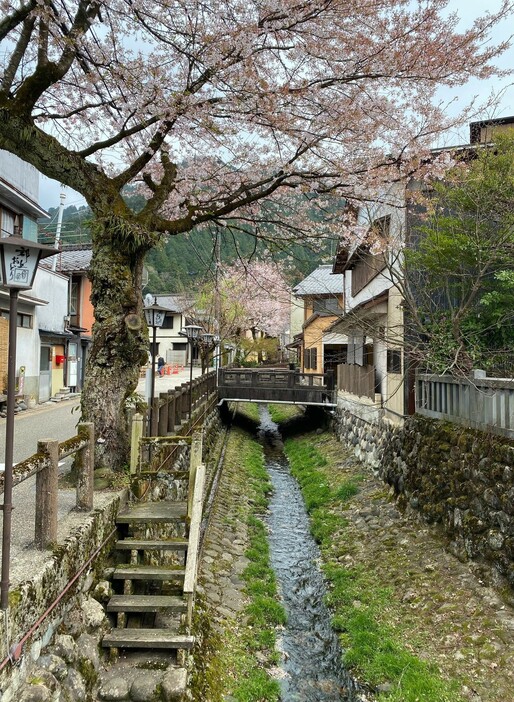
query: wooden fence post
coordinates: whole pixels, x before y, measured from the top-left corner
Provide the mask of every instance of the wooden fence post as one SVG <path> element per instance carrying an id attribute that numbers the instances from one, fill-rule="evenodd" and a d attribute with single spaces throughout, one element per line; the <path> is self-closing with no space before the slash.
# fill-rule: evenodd
<path id="1" fill-rule="evenodd" d="M 160 409 L 158 415 L 158 436 L 166 436 L 168 431 L 168 392 L 162 392 L 159 394 L 160 404 Z"/>
<path id="2" fill-rule="evenodd" d="M 168 418 L 167 433 L 175 434 L 176 414 L 176 395 L 175 390 L 168 390 Z"/>
<path id="3" fill-rule="evenodd" d="M 200 431 L 195 431 L 192 435 L 190 454 L 190 464 L 187 514 L 190 519 L 193 503 L 194 489 L 196 478 L 196 474 L 198 467 L 202 462 L 203 438 L 203 433 Z"/>
<path id="4" fill-rule="evenodd" d="M 45 465 L 36 475 L 36 502 L 35 525 L 35 544 L 38 549 L 45 549 L 51 544 L 57 541 L 58 493 L 58 471 L 59 441 L 49 439 L 38 441 L 37 448 L 38 453 L 44 454 L 46 458 Z"/>
<path id="5" fill-rule="evenodd" d="M 182 383 L 181 386 L 182 399 L 181 406 L 181 419 L 180 424 L 186 421 L 189 415 L 189 383 Z"/>
<path id="6" fill-rule="evenodd" d="M 183 394 L 181 388 L 177 388 L 175 392 L 175 397 L 176 401 L 175 405 L 176 409 L 175 420 L 174 424 L 176 429 L 180 428 L 182 421 L 182 416 Z"/>
<path id="7" fill-rule="evenodd" d="M 79 511 L 91 511 L 93 508 L 94 486 L 94 423 L 88 422 L 79 424 L 78 429 L 79 436 L 83 437 L 87 439 L 87 443 L 85 447 L 76 453 L 75 462 L 77 474 L 77 483 L 76 506 Z"/>
<path id="8" fill-rule="evenodd" d="M 131 443 L 130 466 L 130 473 L 132 474 L 136 473 L 139 464 L 140 446 L 140 440 L 143 435 L 144 428 L 143 423 L 143 415 L 137 412 L 133 417 L 131 427 Z"/>
<path id="9" fill-rule="evenodd" d="M 150 432 L 149 436 L 157 436 L 158 434 L 159 412 L 160 412 L 159 405 L 159 397 L 154 397 L 152 409 L 152 423 L 150 428 Z"/>

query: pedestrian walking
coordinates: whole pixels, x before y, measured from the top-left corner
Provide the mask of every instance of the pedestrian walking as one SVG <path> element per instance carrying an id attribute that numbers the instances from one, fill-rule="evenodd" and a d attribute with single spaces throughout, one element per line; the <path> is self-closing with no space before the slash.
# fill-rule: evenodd
<path id="1" fill-rule="evenodd" d="M 157 364 L 157 371 L 159 376 L 163 376 L 164 370 L 165 362 L 162 356 L 159 356 Z"/>

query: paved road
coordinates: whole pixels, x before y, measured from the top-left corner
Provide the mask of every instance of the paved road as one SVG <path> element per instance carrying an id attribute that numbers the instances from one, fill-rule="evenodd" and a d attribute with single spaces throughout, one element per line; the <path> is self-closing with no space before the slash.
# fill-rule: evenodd
<path id="1" fill-rule="evenodd" d="M 60 403 L 44 404 L 34 409 L 19 413 L 15 416 L 14 439 L 14 462 L 19 462 L 30 456 L 36 452 L 38 439 L 54 439 L 63 441 L 77 434 L 76 426 L 80 418 L 79 405 L 79 399 L 73 400 L 66 400 Z M 6 419 L 0 419 L 0 463 L 3 467 L 5 452 L 5 433 Z"/>
<path id="2" fill-rule="evenodd" d="M 15 416 L 14 443 L 14 463 L 19 462 L 35 453 L 37 448 L 37 441 L 41 439 L 54 439 L 63 441 L 77 434 L 77 425 L 80 420 L 79 399 L 73 399 L 60 402 L 40 405 L 34 409 L 21 412 Z M 178 373 L 155 378 L 155 394 L 166 391 L 189 381 L 189 369 L 184 369 Z M 0 417 L 0 466 L 3 467 L 5 452 L 5 430 L 6 420 Z M 146 381 L 143 377 L 138 384 L 137 392 L 144 397 Z M 197 377 L 200 373 L 199 369 L 193 367 L 193 377 Z"/>

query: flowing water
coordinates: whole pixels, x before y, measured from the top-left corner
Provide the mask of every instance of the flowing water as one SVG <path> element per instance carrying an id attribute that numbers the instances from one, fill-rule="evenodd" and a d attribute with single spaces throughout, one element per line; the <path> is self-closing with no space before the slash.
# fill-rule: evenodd
<path id="1" fill-rule="evenodd" d="M 281 702 L 330 702 L 339 701 L 356 702 L 363 699 L 341 662 L 342 652 L 336 635 L 331 628 L 331 616 L 323 600 L 326 589 L 319 567 L 320 555 L 317 545 L 310 534 L 308 518 L 301 493 L 296 480 L 292 477 L 277 426 L 271 419 L 267 408 L 261 408 L 261 422 L 259 434 L 264 447 L 266 464 L 274 490 L 269 506 L 269 514 L 266 519 L 269 529 L 270 556 L 287 616 L 287 623 L 282 635 L 281 648 L 284 653 Z"/>

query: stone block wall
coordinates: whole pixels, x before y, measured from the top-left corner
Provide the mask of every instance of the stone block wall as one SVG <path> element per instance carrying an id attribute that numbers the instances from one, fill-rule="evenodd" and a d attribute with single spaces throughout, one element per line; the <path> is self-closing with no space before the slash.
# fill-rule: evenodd
<path id="1" fill-rule="evenodd" d="M 356 455 L 365 462 L 393 488 L 400 505 L 416 510 L 427 522 L 440 524 L 449 538 L 451 551 L 461 560 L 472 559 L 485 562 L 493 575 L 505 577 L 510 585 L 514 589 L 514 443 L 500 437 L 446 422 L 430 419 L 416 415 L 405 420 L 403 426 L 392 425 L 382 418 L 378 409 L 375 415 L 350 410 L 344 401 L 335 413 L 334 428 L 339 439 L 353 446 Z"/>
<path id="2" fill-rule="evenodd" d="M 4 702 L 27 702 L 43 694 L 43 699 L 47 689 L 70 686 L 79 696 L 73 697 L 73 691 L 63 692 L 63 699 L 87 699 L 81 695 L 92 688 L 93 672 L 86 682 L 76 669 L 83 665 L 82 657 L 77 654 L 74 660 L 77 667 L 70 665 L 73 670 L 69 678 L 62 672 L 61 680 L 51 671 L 52 664 L 42 654 L 58 634 L 62 633 L 77 642 L 82 634 L 86 635 L 89 648 L 97 649 L 90 638 L 93 632 L 99 633 L 105 623 L 103 608 L 90 597 L 92 591 L 102 574 L 114 537 L 107 539 L 115 527 L 115 520 L 121 501 L 127 498 L 125 493 L 119 493 L 104 507 L 84 516 L 84 521 L 61 546 L 57 547 L 39 572 L 32 574 L 9 594 L 10 607 L 0 620 L 1 657 L 5 659 L 22 640 L 24 645 L 20 648 L 18 665 L 6 664 L 0 675 L 0 699 Z M 64 598 L 58 599 L 68 584 L 99 549 L 99 553 L 83 570 Z M 36 681 L 32 690 L 23 690 L 23 683 L 28 680 Z M 36 626 L 39 619 L 55 603 L 55 608 Z M 85 644 L 83 639 L 81 644 L 83 652 Z M 7 641 L 12 651 L 7 650 Z M 70 643 L 70 648 L 78 648 Z M 48 681 L 48 686 L 41 681 Z"/>
<path id="3" fill-rule="evenodd" d="M 115 533 L 81 574 L 49 615 L 37 627 L 33 626 L 52 603 L 58 598 L 75 575 L 115 529 L 117 512 L 127 499 L 127 491 L 114 495 L 106 506 L 84 516 L 84 523 L 61 545 L 55 548 L 41 572 L 35 573 L 10 593 L 10 607 L 7 618 L 0 616 L 0 663 L 13 652 L 7 650 L 6 641 L 11 649 L 22 640 L 32 628 L 33 632 L 24 642 L 17 666 L 8 662 L 0 672 L 0 702 L 49 702 L 54 699 L 63 702 L 87 702 L 96 700 L 102 668 L 102 657 L 99 645 L 104 633 L 110 626 L 101 603 L 107 602 L 111 593 L 110 583 L 103 580 L 105 568 L 116 537 Z M 147 495 L 147 499 L 185 499 L 185 484 L 174 480 L 164 470 Z M 223 430 L 216 408 L 206 419 L 204 430 L 204 459 L 212 472 L 216 458 L 211 457 L 218 433 Z M 163 679 L 160 683 L 163 690 L 163 698 L 169 701 L 179 699 L 174 680 Z M 186 470 L 189 466 L 189 447 L 185 445 L 176 458 L 175 470 Z M 99 699 L 110 699 L 105 689 Z M 130 699 L 126 695 L 112 699 Z M 180 675 L 180 668 L 173 674 Z M 132 698 L 142 700 L 141 695 Z"/>

